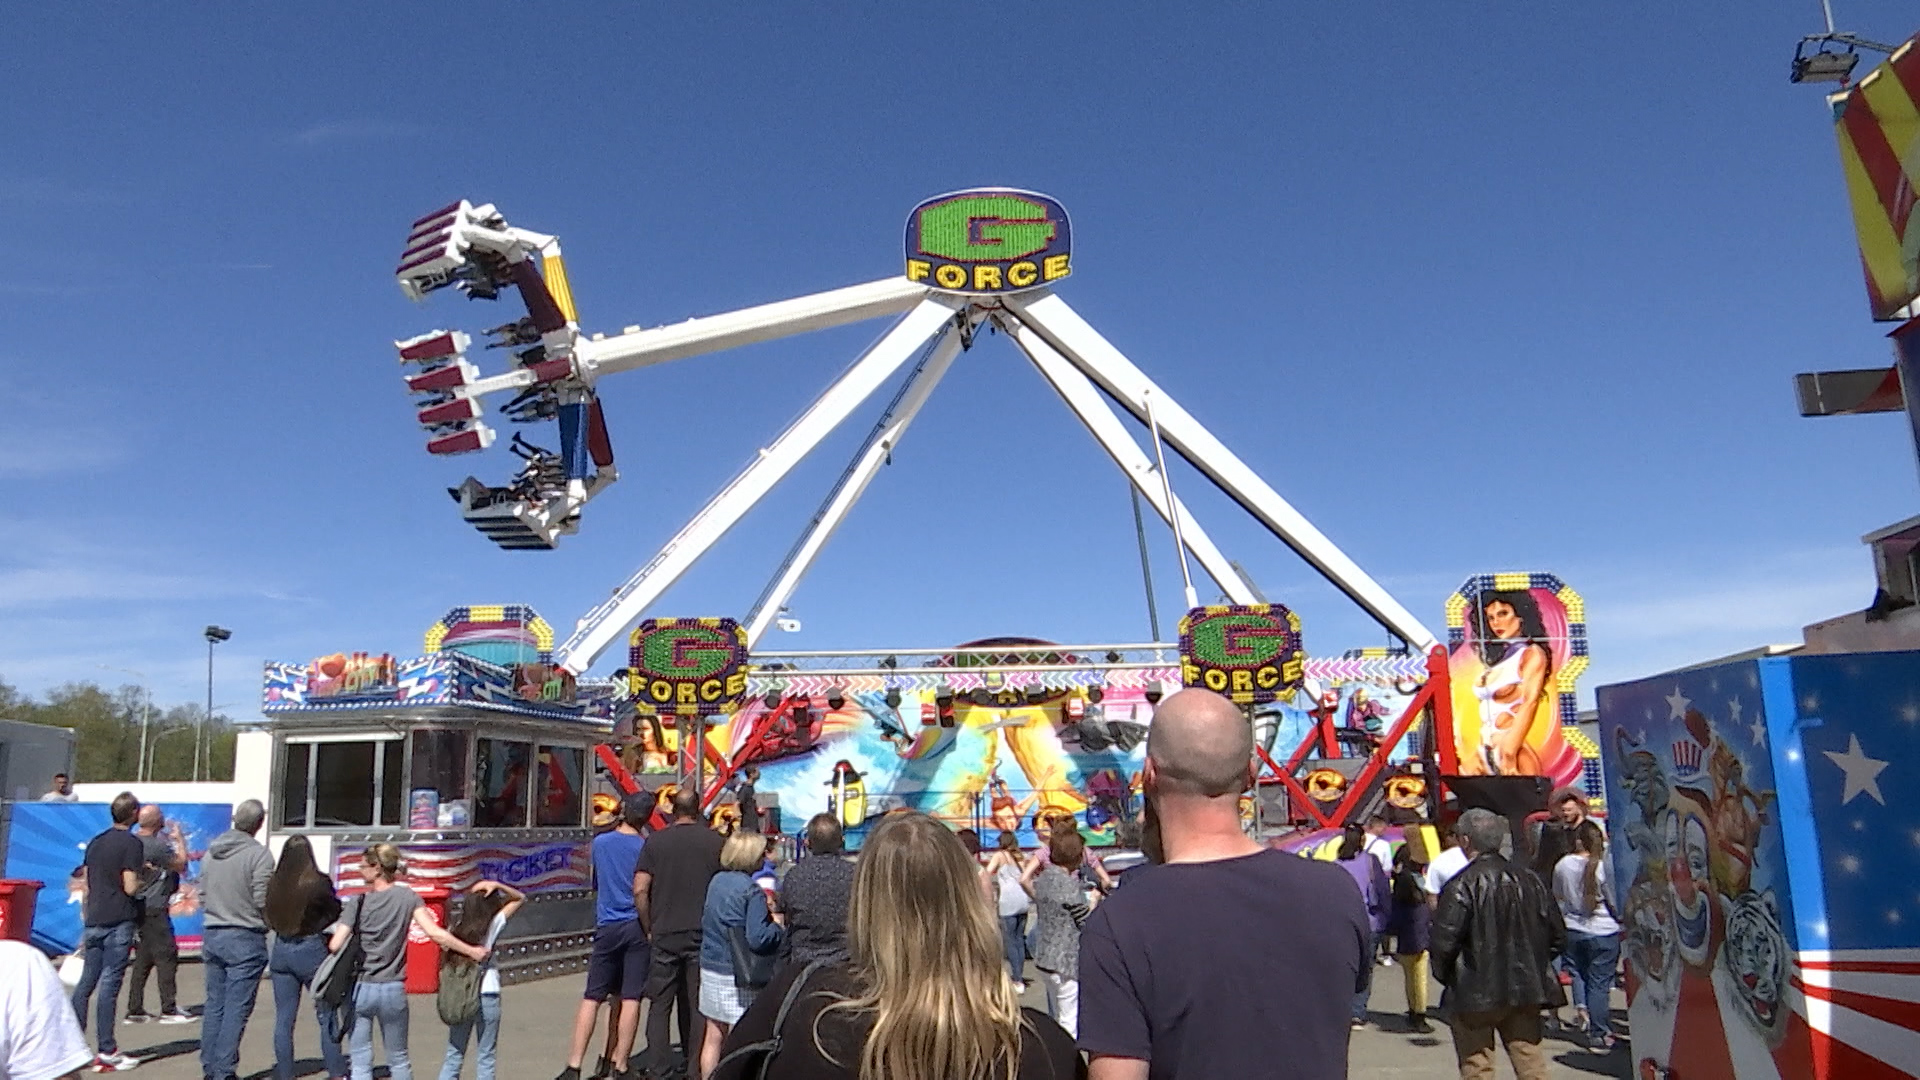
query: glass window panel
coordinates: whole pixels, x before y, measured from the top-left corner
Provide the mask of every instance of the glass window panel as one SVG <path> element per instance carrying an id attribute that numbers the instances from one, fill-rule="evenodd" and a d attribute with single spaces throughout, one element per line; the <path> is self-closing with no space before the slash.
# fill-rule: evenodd
<path id="1" fill-rule="evenodd" d="M 539 748 L 540 796 L 537 825 L 557 827 L 577 827 L 581 824 L 583 804 L 583 789 L 582 774 L 584 751 L 576 747 L 543 746 Z"/>
<path id="2" fill-rule="evenodd" d="M 483 738 L 476 741 L 474 825 L 481 827 L 517 828 L 526 826 L 530 796 L 531 744 Z"/>
<path id="3" fill-rule="evenodd" d="M 283 769 L 281 783 L 280 823 L 282 827 L 304 827 L 308 826 L 307 815 L 308 785 L 311 744 L 285 744 L 283 748 Z"/>
<path id="4" fill-rule="evenodd" d="M 315 794 L 313 826 L 322 828 L 352 826 L 368 827 L 374 825 L 375 789 L 374 762 L 377 743 L 367 742 L 324 742 L 314 744 L 315 756 L 313 783 Z"/>
<path id="5" fill-rule="evenodd" d="M 403 814 L 404 792 L 403 741 L 395 739 L 379 744 L 382 761 L 380 812 L 379 823 L 385 826 L 402 826 L 406 824 Z"/>

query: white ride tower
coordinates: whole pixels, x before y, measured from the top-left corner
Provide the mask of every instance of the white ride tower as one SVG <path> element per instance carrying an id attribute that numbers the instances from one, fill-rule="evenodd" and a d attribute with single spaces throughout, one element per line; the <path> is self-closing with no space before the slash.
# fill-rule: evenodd
<path id="1" fill-rule="evenodd" d="M 1256 604 L 1256 593 L 1174 494 L 1165 472 L 1162 439 L 1418 656 L 1438 643 L 1423 624 L 1054 292 L 1071 271 L 1071 225 L 1061 204 L 1041 194 L 1009 189 L 974 189 L 930 199 L 913 210 L 907 229 L 904 275 L 657 328 L 630 327 L 618 335 L 581 334 L 555 238 L 510 227 L 492 206 L 460 202 L 417 221 L 396 275 L 411 299 L 451 284 L 481 299 L 516 286 L 529 315 L 488 331 L 515 359 L 511 371 L 483 377 L 466 356 L 468 335 L 442 330 L 397 344 L 403 361 L 423 368 L 407 380 L 426 399 L 418 418 L 430 431 L 429 451 L 444 454 L 484 450 L 495 438 L 481 418 L 480 398 L 505 391 L 515 395 L 502 411 L 515 421 L 558 419 L 561 450 L 555 455 L 516 436 L 513 448 L 525 463 L 512 484 L 492 488 L 472 478 L 451 491 L 468 520 L 505 548 L 546 548 L 577 529 L 581 508 L 616 478 L 610 442 L 593 386 L 609 374 L 884 316 L 898 317 L 890 329 L 604 603 L 587 613 L 555 655 L 556 662 L 581 674 L 823 439 L 902 369 L 912 366 L 891 407 L 745 623 L 750 648 L 757 643 L 957 357 L 989 322 L 1011 338 L 1173 531 L 1184 561 L 1189 552 L 1232 604 Z M 1153 451 L 1144 450 L 1110 405 L 1116 403 L 1148 429 Z M 1187 580 L 1188 607 L 1198 604 Z"/>

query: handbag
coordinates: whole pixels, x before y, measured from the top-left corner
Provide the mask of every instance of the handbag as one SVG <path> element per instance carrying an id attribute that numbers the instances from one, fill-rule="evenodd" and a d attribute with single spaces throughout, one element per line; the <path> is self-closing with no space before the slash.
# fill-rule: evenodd
<path id="1" fill-rule="evenodd" d="M 771 983 L 779 965 L 778 952 L 762 954 L 754 951 L 748 942 L 744 926 L 729 926 L 728 931 L 728 942 L 731 956 L 735 985 L 738 990 L 758 991 Z"/>
<path id="2" fill-rule="evenodd" d="M 783 1047 L 782 1031 L 790 1011 L 813 974 L 828 962 L 824 960 L 816 960 L 809 963 L 794 980 L 786 992 L 773 1020 L 771 1036 L 767 1039 L 741 1046 L 728 1053 L 716 1064 L 713 1075 L 721 1074 L 728 1065 L 738 1059 L 755 1059 L 742 1068 L 740 1075 L 748 1080 L 764 1080 L 774 1059 Z"/>
<path id="3" fill-rule="evenodd" d="M 341 948 L 324 958 L 316 971 L 312 986 L 316 998 L 337 1013 L 351 1008 L 355 989 L 365 961 L 365 950 L 359 939 L 358 930 L 366 893 L 354 901 L 355 911 L 348 938 Z M 343 1038 L 349 1025 L 336 1025 L 336 1032 Z"/>

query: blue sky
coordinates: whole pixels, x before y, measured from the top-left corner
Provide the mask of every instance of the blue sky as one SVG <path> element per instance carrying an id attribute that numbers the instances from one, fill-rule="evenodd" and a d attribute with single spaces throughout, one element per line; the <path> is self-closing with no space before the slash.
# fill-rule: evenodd
<path id="1" fill-rule="evenodd" d="M 882 328 L 864 325 L 609 378 L 602 386 L 624 479 L 589 508 L 583 533 L 549 554 L 502 553 L 461 523 L 443 488 L 509 472 L 504 454 L 438 461 L 426 455 L 388 342 L 441 326 L 477 329 L 506 316 L 444 294 L 410 307 L 389 276 L 409 221 L 455 197 L 497 202 L 516 224 L 562 236 L 586 329 L 667 322 L 897 274 L 903 216 L 922 197 L 963 186 L 1003 183 L 1051 192 L 1074 213 L 1077 270 L 1061 294 L 1431 626 L 1457 583 L 1480 570 L 1550 569 L 1587 595 L 1597 686 L 1760 643 L 1796 640 L 1804 623 L 1864 606 L 1873 584 L 1861 534 L 1914 512 L 1915 461 L 1899 418 L 1798 419 L 1792 373 L 1887 363 L 1883 328 L 1869 322 L 1831 133 L 1818 90 L 1785 81 L 1793 44 L 1819 17 L 1811 4 L 1414 5 L 985 6 L 857 5 L 368 5 L 357 9 L 28 5 L 10 13 L 10 91 L 0 103 L 0 211 L 15 255 L 0 272 L 1 348 L 0 677 L 29 690 L 138 669 L 162 701 L 203 694 L 204 623 L 227 624 L 215 700 L 256 716 L 259 662 L 354 649 L 413 653 L 426 626 L 454 604 L 527 601 L 564 631 L 631 573 Z M 1125 482 L 1009 343 L 989 337 L 962 359 L 792 603 L 806 627 L 778 647 L 932 646 L 1007 632 L 1078 642 L 1144 639 L 1146 622 Z M 877 413 L 876 400 L 685 578 L 654 614 L 743 614 Z M 1303 616 L 1312 653 L 1383 643 L 1381 631 L 1184 466 L 1175 482 L 1224 549 Z M 1910 6 L 1851 0 L 1841 22 L 1886 41 L 1914 30 Z M 1170 538 L 1151 533 L 1163 622 L 1181 607 Z"/>

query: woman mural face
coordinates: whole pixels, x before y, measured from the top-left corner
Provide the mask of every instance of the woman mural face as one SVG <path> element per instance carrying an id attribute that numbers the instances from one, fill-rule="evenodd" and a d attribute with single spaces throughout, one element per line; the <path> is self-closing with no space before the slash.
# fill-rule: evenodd
<path id="1" fill-rule="evenodd" d="M 1501 639 L 1509 639 L 1518 636 L 1521 628 L 1519 616 L 1511 605 L 1503 601 L 1494 600 L 1488 603 L 1484 609 L 1483 616 L 1488 632 Z"/>

